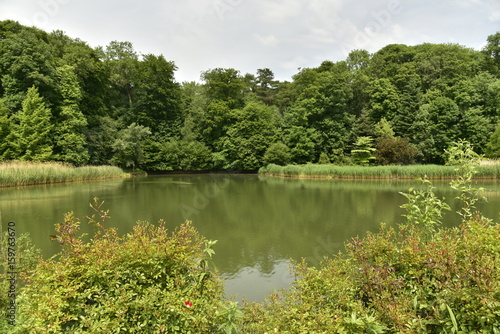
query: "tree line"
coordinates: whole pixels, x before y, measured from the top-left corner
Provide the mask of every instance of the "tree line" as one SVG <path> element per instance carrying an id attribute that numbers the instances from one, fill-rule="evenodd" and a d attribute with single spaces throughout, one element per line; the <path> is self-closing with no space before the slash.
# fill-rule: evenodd
<path id="1" fill-rule="evenodd" d="M 47 32 L 9 20 L 0 22 L 0 160 L 60 161 L 75 165 L 96 165 L 109 164 L 152 171 L 181 170 L 254 170 L 269 163 L 286 164 L 325 163 L 348 164 L 384 164 L 443 163 L 445 149 L 461 138 L 470 142 L 478 153 L 494 158 L 500 158 L 500 31 L 488 37 L 482 51 L 455 44 L 388 45 L 373 54 L 365 50 L 353 50 L 345 60 L 335 62 L 326 60 L 317 67 L 299 69 L 290 81 L 277 81 L 271 69 L 257 69 L 255 74 L 243 74 L 232 68 L 214 68 L 201 73 L 200 82 L 179 82 L 175 80 L 176 64 L 160 55 L 138 53 L 130 42 L 112 42 L 105 47 L 92 48 L 84 41 L 70 37 L 61 31 Z"/>

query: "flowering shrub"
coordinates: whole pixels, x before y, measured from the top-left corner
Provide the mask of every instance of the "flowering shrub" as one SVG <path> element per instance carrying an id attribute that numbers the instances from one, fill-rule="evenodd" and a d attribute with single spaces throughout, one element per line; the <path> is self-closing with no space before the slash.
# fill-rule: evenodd
<path id="1" fill-rule="evenodd" d="M 161 220 L 156 226 L 146 222 L 139 222 L 132 232 L 122 237 L 118 237 L 116 230 L 103 226 L 108 214 L 95 202 L 94 207 L 99 215 L 88 219 L 97 226 L 98 231 L 88 243 L 78 233 L 79 223 L 72 213 L 67 214 L 65 222 L 56 226 L 58 235 L 52 237 L 63 245 L 63 252 L 57 257 L 41 262 L 31 276 L 18 301 L 19 307 L 17 333 L 214 333 L 225 321 L 218 315 L 225 307 L 221 280 L 209 270 L 207 262 L 214 251 L 210 248 L 214 243 L 202 238 L 188 221 L 170 234 Z"/>

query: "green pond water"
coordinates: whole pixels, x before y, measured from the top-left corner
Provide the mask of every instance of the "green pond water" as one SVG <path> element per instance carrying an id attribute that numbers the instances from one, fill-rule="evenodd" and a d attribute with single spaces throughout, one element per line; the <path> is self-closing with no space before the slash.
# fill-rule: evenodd
<path id="1" fill-rule="evenodd" d="M 92 233 L 92 227 L 88 226 L 84 217 L 92 213 L 89 204 L 95 196 L 105 201 L 105 208 L 110 210 L 109 226 L 117 227 L 120 234 L 131 231 L 136 221 L 144 219 L 154 223 L 163 218 L 171 230 L 187 219 L 207 238 L 216 240 L 214 262 L 226 282 L 226 295 L 259 302 L 273 290 L 289 287 L 293 279 L 289 273 L 290 259 L 299 260 L 304 257 L 314 266 L 325 256 L 338 253 L 349 238 L 377 230 L 381 221 L 391 226 L 403 222 L 403 210 L 399 207 L 407 200 L 398 192 L 421 186 L 417 182 L 399 181 L 357 181 L 281 179 L 247 175 L 209 174 L 205 175 L 176 175 L 140 177 L 93 182 L 0 189 L 0 216 L 4 229 L 8 221 L 15 221 L 18 234 L 29 232 L 36 246 L 41 248 L 45 258 L 59 252 L 59 244 L 49 241 L 49 235 L 54 233 L 54 223 L 62 222 L 65 212 L 73 211 L 82 220 L 82 232 Z M 478 184 L 486 188 L 487 203 L 478 203 L 478 207 L 487 217 L 498 220 L 500 209 L 500 184 L 495 181 Z M 437 196 L 445 197 L 454 210 L 445 216 L 445 225 L 452 226 L 459 224 L 459 217 L 454 211 L 458 210 L 457 193 L 450 188 L 447 182 L 435 182 Z"/>

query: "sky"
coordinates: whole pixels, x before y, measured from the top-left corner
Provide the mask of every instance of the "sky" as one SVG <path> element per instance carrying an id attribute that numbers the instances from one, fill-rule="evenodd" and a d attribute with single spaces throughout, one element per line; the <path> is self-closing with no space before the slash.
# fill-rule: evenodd
<path id="1" fill-rule="evenodd" d="M 93 47 L 108 45 L 112 41 L 130 41 L 138 53 L 161 55 L 177 65 L 176 78 L 177 82 L 200 81 L 201 72 L 217 68 L 233 68 L 240 71 L 242 75 L 248 73 L 255 74 L 257 69 L 270 68 L 274 73 L 276 79 L 290 81 L 300 68 L 317 67 L 326 59 L 334 62 L 345 60 L 351 50 L 364 49 L 372 53 L 391 43 L 414 45 L 425 43 L 455 43 L 478 50 L 484 46 L 488 36 L 500 31 L 500 0 L 139 0 L 0 0 L 0 20 L 11 19 L 29 26 L 35 26 L 46 31 L 61 30 L 71 37 L 81 39 Z"/>

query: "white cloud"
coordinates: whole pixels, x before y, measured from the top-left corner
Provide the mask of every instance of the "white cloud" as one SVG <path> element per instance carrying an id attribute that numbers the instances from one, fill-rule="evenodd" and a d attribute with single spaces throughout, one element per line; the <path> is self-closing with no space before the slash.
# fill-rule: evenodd
<path id="1" fill-rule="evenodd" d="M 500 21 L 500 2 L 497 2 L 497 0 L 492 0 L 490 6 L 490 12 L 489 19 L 493 22 L 495 22 Z"/>
<path id="2" fill-rule="evenodd" d="M 270 35 L 262 36 L 258 34 L 254 34 L 255 38 L 262 44 L 265 46 L 271 47 L 275 47 L 279 44 L 279 40 L 273 35 Z"/>
<path id="3" fill-rule="evenodd" d="M 282 24 L 286 22 L 291 23 L 289 20 L 298 17 L 302 12 L 304 1 L 300 0 L 263 0 L 256 4 L 259 9 L 260 17 L 262 21 L 274 24 Z"/>
<path id="4" fill-rule="evenodd" d="M 417 44 L 425 42 L 453 42 L 472 47 L 483 44 L 487 37 L 497 31 L 500 18 L 500 0 L 276 0 L 147 0 L 140 2 L 133 0 L 80 1 L 72 0 L 26 0 L 10 1 L 0 0 L 0 19 L 31 20 L 35 14 L 47 12 L 48 18 L 40 28 L 50 31 L 57 29 L 65 31 L 72 37 L 81 39 L 93 46 L 108 44 L 112 40 L 131 41 L 138 52 L 160 54 L 175 62 L 179 68 L 177 75 L 179 81 L 199 79 L 200 72 L 216 67 L 233 67 L 244 73 L 267 67 L 273 70 L 280 79 L 290 79 L 299 67 L 317 67 L 324 60 L 338 61 L 344 59 L 351 50 L 363 48 L 373 53 L 389 43 Z M 48 3 L 59 4 L 59 9 L 47 7 Z"/>

